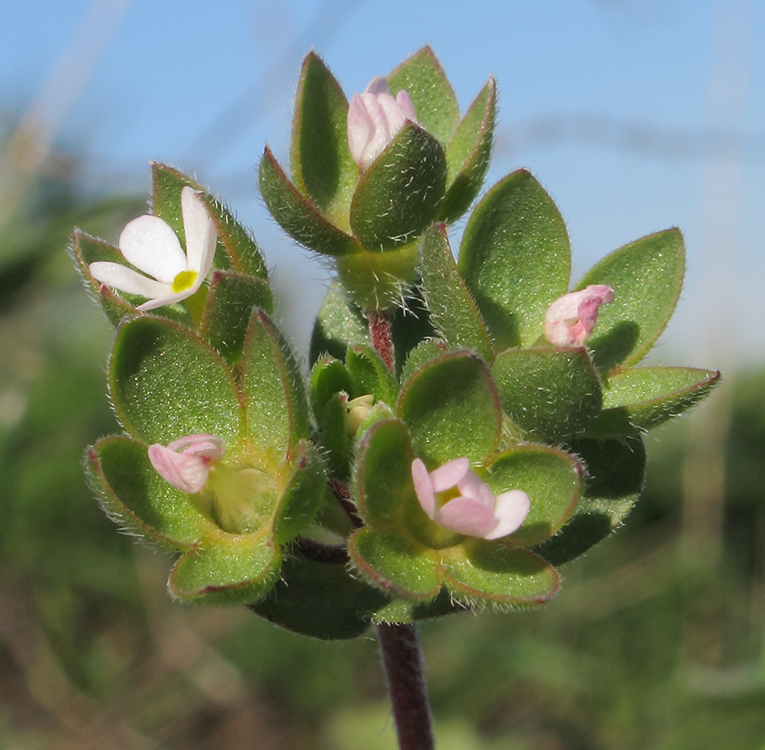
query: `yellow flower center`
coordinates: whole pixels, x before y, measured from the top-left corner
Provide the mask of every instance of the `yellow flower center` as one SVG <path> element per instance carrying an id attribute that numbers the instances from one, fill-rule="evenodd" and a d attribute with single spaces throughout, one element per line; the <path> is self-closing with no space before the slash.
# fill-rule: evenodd
<path id="1" fill-rule="evenodd" d="M 194 271 L 183 271 L 177 274 L 172 283 L 172 293 L 178 293 L 183 292 L 193 287 L 198 275 L 198 273 Z"/>

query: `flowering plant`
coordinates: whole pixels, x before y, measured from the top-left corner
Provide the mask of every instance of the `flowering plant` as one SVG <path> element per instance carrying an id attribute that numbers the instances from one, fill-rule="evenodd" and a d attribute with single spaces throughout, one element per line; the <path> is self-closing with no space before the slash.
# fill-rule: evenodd
<path id="1" fill-rule="evenodd" d="M 117 247 L 75 231 L 74 256 L 88 286 L 118 329 L 108 371 L 110 393 L 124 434 L 99 441 L 87 454 L 88 473 L 106 511 L 133 534 L 180 553 L 170 578 L 170 592 L 181 600 L 218 604 L 247 603 L 255 613 L 296 632 L 327 639 L 355 637 L 375 622 L 395 626 L 466 609 L 522 607 L 545 602 L 559 590 L 559 569 L 621 526 L 641 492 L 645 466 L 643 432 L 683 412 L 710 392 L 720 373 L 679 367 L 637 367 L 666 326 L 679 297 L 685 265 L 682 237 L 676 228 L 648 236 L 610 253 L 570 289 L 570 248 L 565 225 L 552 199 L 528 171 L 518 169 L 489 189 L 470 214 L 455 261 L 447 230 L 477 199 L 489 162 L 495 121 L 496 87 L 491 77 L 463 117 L 442 67 L 427 46 L 349 101 L 325 64 L 311 52 L 301 68 L 290 151 L 290 178 L 267 146 L 258 172 L 262 197 L 275 220 L 295 241 L 333 262 L 338 275 L 318 313 L 311 341 L 309 378 L 270 316 L 273 306 L 266 265 L 257 244 L 226 207 L 197 183 L 165 165 L 155 164 L 152 213 L 128 224 Z"/>

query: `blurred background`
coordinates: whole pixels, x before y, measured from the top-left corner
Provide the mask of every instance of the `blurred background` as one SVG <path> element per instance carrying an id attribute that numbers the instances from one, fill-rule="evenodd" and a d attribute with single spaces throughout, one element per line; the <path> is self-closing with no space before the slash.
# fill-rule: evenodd
<path id="1" fill-rule="evenodd" d="M 498 78 L 501 107 L 495 157 L 488 184 L 521 165 L 531 169 L 557 202 L 570 228 L 576 278 L 609 251 L 653 231 L 680 225 L 686 238 L 689 270 L 679 310 L 651 361 L 724 369 L 724 385 L 687 419 L 650 436 L 647 491 L 621 531 L 567 570 L 561 595 L 541 611 L 457 616 L 421 626 L 440 748 L 535 750 L 696 749 L 765 750 L 765 333 L 762 285 L 765 272 L 765 14 L 756 0 L 474 0 L 470 5 L 456 0 L 231 0 L 216 7 L 200 0 L 30 0 L 0 5 L 0 748 L 12 750 L 103 748 L 387 749 L 396 746 L 374 639 L 321 644 L 277 629 L 244 610 L 202 610 L 172 604 L 163 590 L 170 560 L 121 536 L 93 502 L 79 465 L 84 446 L 117 429 L 106 399 L 104 365 L 113 333 L 80 284 L 66 251 L 73 225 L 114 243 L 127 220 L 146 211 L 150 158 L 192 173 L 228 202 L 265 247 L 281 297 L 280 316 L 304 357 L 311 323 L 329 279 L 327 270 L 280 234 L 259 202 L 255 168 L 266 140 L 285 162 L 292 100 L 301 58 L 313 47 L 351 94 L 428 42 L 434 47 L 465 110 L 491 72 Z"/>

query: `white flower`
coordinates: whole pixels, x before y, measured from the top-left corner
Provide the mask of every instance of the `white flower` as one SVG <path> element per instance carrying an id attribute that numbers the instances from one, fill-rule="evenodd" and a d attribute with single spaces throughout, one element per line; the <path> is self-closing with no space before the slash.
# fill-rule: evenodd
<path id="1" fill-rule="evenodd" d="M 417 119 L 415 109 L 409 94 L 404 90 L 399 91 L 395 99 L 390 93 L 387 80 L 380 75 L 372 79 L 362 94 L 354 94 L 349 106 L 347 118 L 347 127 L 349 146 L 352 157 L 359 166 L 366 169 L 389 144 L 404 125 L 407 120 L 416 123 Z"/>
<path id="2" fill-rule="evenodd" d="M 469 459 L 459 458 L 444 464 L 430 473 L 420 459 L 414 459 L 411 469 L 415 490 L 421 506 L 428 516 L 438 524 L 458 533 L 493 540 L 508 535 L 519 528 L 528 514 L 530 507 L 530 499 L 526 493 L 518 489 L 507 491 L 495 496 L 487 485 L 469 467 Z"/>
<path id="3" fill-rule="evenodd" d="M 225 455 L 225 444 L 221 438 L 210 434 L 194 434 L 175 440 L 167 445 L 153 444 L 148 448 L 148 456 L 154 468 L 160 476 L 172 486 L 190 494 L 196 493 L 203 489 L 207 483 L 211 466 L 220 461 Z"/>
<path id="4" fill-rule="evenodd" d="M 587 337 L 592 333 L 598 318 L 598 311 L 601 304 L 613 302 L 614 298 L 614 293 L 612 288 L 606 285 L 591 285 L 582 290 L 564 295 L 553 302 L 547 310 L 544 320 L 544 335 L 553 344 L 561 347 L 582 345 Z"/>
<path id="5" fill-rule="evenodd" d="M 119 249 L 128 262 L 153 278 L 149 278 L 122 264 L 99 261 L 91 263 L 89 269 L 94 279 L 117 290 L 146 297 L 148 301 L 138 306 L 139 310 L 146 311 L 187 298 L 198 290 L 208 275 L 212 264 L 217 235 L 214 223 L 197 192 L 187 185 L 181 192 L 181 205 L 186 245 L 185 255 L 177 235 L 166 222 L 157 216 L 145 215 L 135 219 L 126 225 L 119 238 Z"/>

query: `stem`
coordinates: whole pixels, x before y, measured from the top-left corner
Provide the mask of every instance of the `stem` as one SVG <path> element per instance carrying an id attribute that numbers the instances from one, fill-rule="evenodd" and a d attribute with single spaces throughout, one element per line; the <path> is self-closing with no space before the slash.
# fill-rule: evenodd
<path id="1" fill-rule="evenodd" d="M 377 625 L 377 630 L 397 732 L 400 750 L 434 750 L 435 744 L 431 726 L 431 719 L 423 668 L 422 654 L 419 647 L 417 631 L 414 624 L 384 624 Z"/>
<path id="2" fill-rule="evenodd" d="M 395 362 L 393 345 L 391 335 L 391 323 L 386 313 L 374 310 L 366 311 L 366 315 L 368 319 L 369 331 L 373 346 L 376 352 L 380 355 L 388 369 L 393 371 Z"/>

